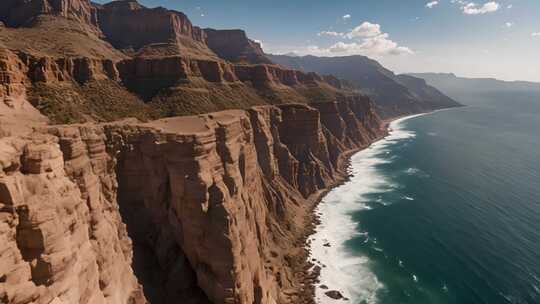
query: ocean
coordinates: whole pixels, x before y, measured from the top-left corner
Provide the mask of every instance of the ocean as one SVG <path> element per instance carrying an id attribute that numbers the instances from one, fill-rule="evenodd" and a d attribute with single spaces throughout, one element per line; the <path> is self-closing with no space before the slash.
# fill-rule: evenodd
<path id="1" fill-rule="evenodd" d="M 471 106 L 400 119 L 391 123 L 391 135 L 352 157 L 350 169 L 352 176 L 350 181 L 328 193 L 317 208 L 321 223 L 310 240 L 313 261 L 321 267 L 320 285 L 315 289 L 318 303 L 340 303 L 324 294 L 331 289 L 339 291 L 350 300 L 342 303 L 421 304 L 457 303 L 461 304 L 540 303 L 540 100 L 509 99 L 477 103 Z"/>

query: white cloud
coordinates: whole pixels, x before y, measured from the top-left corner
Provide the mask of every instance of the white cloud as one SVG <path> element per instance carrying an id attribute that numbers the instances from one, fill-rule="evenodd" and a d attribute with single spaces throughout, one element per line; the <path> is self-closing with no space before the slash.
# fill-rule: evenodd
<path id="1" fill-rule="evenodd" d="M 540 32 L 534 32 L 530 35 L 533 37 L 540 37 Z"/>
<path id="2" fill-rule="evenodd" d="M 350 39 L 359 38 L 365 38 L 374 37 L 382 34 L 381 29 L 379 24 L 375 24 L 368 22 L 363 22 L 362 24 L 358 26 L 353 29 L 348 33 L 345 34 L 346 37 Z"/>
<path id="3" fill-rule="evenodd" d="M 439 1 L 432 1 L 430 2 L 425 5 L 426 7 L 431 9 L 432 8 L 439 4 Z"/>
<path id="4" fill-rule="evenodd" d="M 352 41 L 340 41 L 327 48 L 323 48 L 316 46 L 310 46 L 306 49 L 310 54 L 317 55 L 349 55 L 360 54 L 375 57 L 379 57 L 387 55 L 396 55 L 411 54 L 415 53 L 408 47 L 400 46 L 395 42 L 390 39 L 389 34 L 382 32 L 380 25 L 368 22 L 364 22 L 347 33 L 342 33 L 331 31 L 326 31 L 318 33 L 319 36 L 328 36 L 344 38 Z"/>
<path id="5" fill-rule="evenodd" d="M 512 22 L 506 22 L 505 25 L 505 27 L 510 28 L 514 26 L 514 23 Z"/>
<path id="6" fill-rule="evenodd" d="M 342 37 L 346 34 L 333 31 L 322 31 L 316 34 L 319 36 L 323 36 L 338 37 Z"/>
<path id="7" fill-rule="evenodd" d="M 507 7 L 507 9 L 509 9 L 513 8 L 513 5 L 511 4 L 510 3 Z"/>
<path id="8" fill-rule="evenodd" d="M 459 1 L 457 2 L 463 5 L 461 9 L 462 9 L 463 13 L 469 15 L 478 15 L 482 14 L 491 13 L 497 11 L 500 7 L 499 3 L 498 3 L 494 1 L 487 2 L 482 5 L 479 5 L 473 2 L 465 3 Z"/>
<path id="9" fill-rule="evenodd" d="M 349 14 L 347 14 L 341 17 L 343 18 L 341 19 L 345 20 L 349 20 L 351 17 L 351 15 Z"/>

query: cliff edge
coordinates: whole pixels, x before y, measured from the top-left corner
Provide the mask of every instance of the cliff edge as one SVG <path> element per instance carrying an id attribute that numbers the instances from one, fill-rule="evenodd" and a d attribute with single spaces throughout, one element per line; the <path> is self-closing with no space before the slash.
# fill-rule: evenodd
<path id="1" fill-rule="evenodd" d="M 314 278 L 305 259 L 304 239 L 312 218 L 311 211 L 320 193 L 345 178 L 344 164 L 346 153 L 365 147 L 385 132 L 368 99 L 361 101 L 344 101 L 311 106 L 297 104 L 259 107 L 194 116 L 170 118 L 144 123 L 130 121 L 100 125 L 92 124 L 46 127 L 26 136 L 0 138 L 0 236 L 3 245 L 0 254 L 0 300 L 10 303 L 310 303 L 311 299 L 307 283 Z"/>

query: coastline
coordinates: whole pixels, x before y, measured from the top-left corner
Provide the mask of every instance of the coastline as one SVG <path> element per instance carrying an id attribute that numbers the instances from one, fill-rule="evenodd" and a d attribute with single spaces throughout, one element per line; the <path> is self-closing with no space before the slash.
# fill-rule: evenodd
<path id="1" fill-rule="evenodd" d="M 301 299 L 300 303 L 318 304 L 316 294 L 317 285 L 321 283 L 320 279 L 321 265 L 316 264 L 317 260 L 312 257 L 313 250 L 311 237 L 316 234 L 316 230 L 321 224 L 321 213 L 317 212 L 317 209 L 327 195 L 333 190 L 350 181 L 353 174 L 351 171 L 351 165 L 352 157 L 358 153 L 370 148 L 375 144 L 387 138 L 393 131 L 391 127 L 392 124 L 402 122 L 410 119 L 435 113 L 440 111 L 454 109 L 450 108 L 447 109 L 440 109 L 428 112 L 399 116 L 394 118 L 383 120 L 383 126 L 384 130 L 383 135 L 375 139 L 367 146 L 347 151 L 342 154 L 342 161 L 337 171 L 341 176 L 336 182 L 326 189 L 312 195 L 309 199 L 310 203 L 307 226 L 302 240 L 304 244 L 303 263 L 292 268 L 301 269 L 304 279 L 305 286 L 300 295 Z M 327 291 L 334 291 L 333 286 L 328 286 Z M 349 300 L 345 294 L 341 300 Z M 333 299 L 327 296 L 329 300 Z M 321 266 L 326 267 L 326 265 Z"/>

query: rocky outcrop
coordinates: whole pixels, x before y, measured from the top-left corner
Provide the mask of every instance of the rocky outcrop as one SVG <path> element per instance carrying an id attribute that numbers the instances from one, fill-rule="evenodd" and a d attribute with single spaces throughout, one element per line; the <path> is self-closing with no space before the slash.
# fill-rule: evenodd
<path id="1" fill-rule="evenodd" d="M 119 75 L 115 63 L 111 60 L 106 59 L 78 58 L 68 57 L 64 58 L 42 57 L 37 57 L 21 52 L 13 52 L 6 49 L 0 48 L 0 96 L 5 98 L 10 97 L 14 98 L 25 95 L 27 86 L 37 82 L 51 83 L 53 82 L 72 81 L 80 83 L 84 83 L 91 80 L 104 80 L 102 79 L 119 80 Z"/>
<path id="2" fill-rule="evenodd" d="M 28 80 L 26 76 L 26 67 L 22 61 L 12 52 L 0 48 L 0 137 L 12 134 L 17 134 L 29 132 L 32 127 L 43 125 L 47 122 L 47 119 L 27 101 L 27 86 Z"/>
<path id="3" fill-rule="evenodd" d="M 205 32 L 192 24 L 185 14 L 160 7 L 151 9 L 144 7 L 134 0 L 122 0 L 118 1 L 114 1 L 99 7 L 99 27 L 105 35 L 107 40 L 116 47 L 121 49 L 130 48 L 138 49 L 146 45 L 158 43 L 182 43 L 183 36 L 196 43 L 204 44 L 206 37 Z"/>
<path id="4" fill-rule="evenodd" d="M 143 303 L 147 300 L 153 303 L 300 303 L 306 300 L 305 252 L 302 245 L 316 197 L 320 192 L 344 178 L 343 162 L 346 152 L 364 147 L 383 134 L 380 121 L 370 108 L 370 100 L 342 101 L 329 105 L 317 105 L 324 113 L 305 105 L 266 106 L 187 117 L 168 118 L 145 124 L 131 122 L 103 125 L 81 125 L 52 127 L 25 137 L 0 139 L 0 237 L 4 245 L 0 251 L 0 299 L 8 303 Z M 352 130 L 350 126 L 364 126 L 360 131 Z"/>
<path id="5" fill-rule="evenodd" d="M 27 75 L 30 81 L 35 82 L 43 82 L 48 83 L 66 81 L 73 81 L 82 84 L 91 80 L 101 80 L 105 79 L 118 80 L 119 78 L 115 64 L 112 60 L 104 59 L 80 58 L 70 58 L 34 57 L 21 52 L 19 55 L 27 71 Z"/>
<path id="6" fill-rule="evenodd" d="M 14 53 L 6 49 L 0 49 L 0 101 L 10 106 L 14 106 L 18 99 L 24 99 L 26 96 L 26 83 L 25 66 Z"/>
<path id="7" fill-rule="evenodd" d="M 0 141 L 1 170 L 0 175 L 0 238 L 2 242 L 0 257 L 0 300 L 5 303 L 144 303 L 144 296 L 131 269 L 131 243 L 118 212 L 116 200 L 116 180 L 107 171 L 110 159 L 105 153 L 103 142 L 97 133 L 81 134 L 75 129 L 63 133 L 61 138 L 45 134 L 35 134 L 31 137 L 19 138 L 8 137 Z"/>
<path id="8" fill-rule="evenodd" d="M 216 83 L 228 83 L 241 82 L 248 83 L 257 87 L 263 85 L 283 85 L 291 87 L 306 85 L 312 85 L 323 84 L 335 89 L 343 87 L 338 80 L 330 78 L 330 82 L 315 73 L 304 73 L 299 71 L 286 69 L 273 65 L 262 64 L 258 65 L 252 65 L 232 64 L 227 62 L 174 56 L 162 58 L 146 58 L 140 57 L 121 61 L 117 65 L 120 77 L 126 86 L 147 100 L 150 99 L 162 89 L 185 83 L 189 83 L 202 78 L 205 82 Z"/>
<path id="9" fill-rule="evenodd" d="M 204 32 L 206 36 L 206 43 L 210 49 L 214 52 L 221 58 L 228 61 L 237 63 L 258 64 L 272 64 L 271 60 L 266 57 L 260 43 L 254 41 L 248 38 L 244 30 L 226 30 L 204 29 Z"/>
<path id="10" fill-rule="evenodd" d="M 12 0 L 4 0 L 0 5 L 0 20 L 8 26 L 15 27 L 21 26 L 26 24 L 39 15 L 54 15 L 72 19 L 84 24 L 93 26 L 97 26 L 97 9 L 91 4 L 89 0 L 30 0 L 26 1 Z"/>
<path id="11" fill-rule="evenodd" d="M 56 123 L 109 121 L 130 115 L 142 119 L 180 115 L 187 115 L 266 104 L 299 103 L 333 100 L 339 95 L 352 93 L 338 79 L 283 68 L 272 64 L 265 56 L 259 44 L 250 40 L 242 30 L 203 30 L 193 25 L 184 14 L 163 8 L 146 8 L 134 0 L 121 0 L 102 5 L 90 3 L 86 0 L 32 1 L 0 3 L 0 14 L 9 14 L 15 7 L 38 4 L 54 7 L 55 10 L 39 10 L 39 17 L 25 27 L 1 29 L 6 47 L 17 55 L 23 82 L 31 103 Z M 87 5 L 98 15 L 89 23 L 82 17 Z"/>

